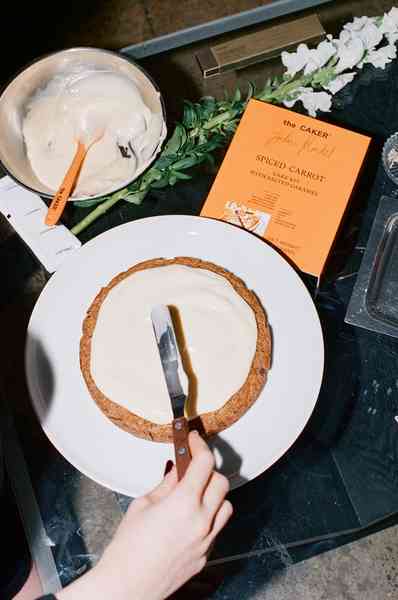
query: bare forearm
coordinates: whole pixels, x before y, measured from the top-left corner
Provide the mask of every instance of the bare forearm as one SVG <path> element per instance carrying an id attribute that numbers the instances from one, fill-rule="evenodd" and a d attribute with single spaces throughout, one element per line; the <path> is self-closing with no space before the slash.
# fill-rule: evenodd
<path id="1" fill-rule="evenodd" d="M 112 597 L 112 600 L 125 600 L 125 597 L 121 589 L 110 589 L 110 585 L 116 580 L 109 572 L 106 577 L 100 568 L 96 567 L 56 594 L 56 600 L 108 600 Z"/>

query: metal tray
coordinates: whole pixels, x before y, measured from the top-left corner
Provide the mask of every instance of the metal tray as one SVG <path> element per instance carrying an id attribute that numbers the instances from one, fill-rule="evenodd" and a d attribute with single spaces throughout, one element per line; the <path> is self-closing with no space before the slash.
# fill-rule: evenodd
<path id="1" fill-rule="evenodd" d="M 271 0 L 260 6 L 189 27 L 122 48 L 121 52 L 135 59 L 141 59 L 217 36 L 268 21 L 272 19 L 308 9 L 330 2 L 332 0 Z"/>

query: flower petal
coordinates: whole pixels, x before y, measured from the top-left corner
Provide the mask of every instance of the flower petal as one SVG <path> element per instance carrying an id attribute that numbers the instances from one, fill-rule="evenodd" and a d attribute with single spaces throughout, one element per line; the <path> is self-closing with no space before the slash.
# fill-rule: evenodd
<path id="1" fill-rule="evenodd" d="M 296 98 L 294 99 L 287 99 L 283 100 L 283 105 L 288 108 L 292 108 L 294 105 L 299 99 L 300 98 Z"/>
<path id="2" fill-rule="evenodd" d="M 302 70 L 310 59 L 310 51 L 307 45 L 301 43 L 298 47 L 296 52 L 287 52 L 285 51 L 281 53 L 281 57 L 283 65 L 287 68 L 287 74 L 293 76 L 298 72 Z"/>
<path id="3" fill-rule="evenodd" d="M 398 9 L 397 7 L 393 7 L 387 14 L 388 17 L 392 19 L 395 23 L 398 28 Z"/>
<path id="4" fill-rule="evenodd" d="M 309 53 L 309 59 L 306 65 L 304 72 L 305 75 L 309 74 L 324 66 L 329 60 L 336 52 L 336 48 L 335 45 L 327 41 L 322 41 L 316 49 L 311 49 Z"/>
<path id="5" fill-rule="evenodd" d="M 375 68 L 385 69 L 386 65 L 392 62 L 392 61 L 397 55 L 397 50 L 395 45 L 390 44 L 377 50 L 370 51 L 365 57 L 362 64 L 372 64 Z"/>
<path id="6" fill-rule="evenodd" d="M 352 69 L 354 67 L 359 63 L 363 56 L 365 51 L 364 45 L 361 39 L 357 38 L 352 38 L 346 43 L 339 43 L 337 51 L 338 56 L 339 60 L 335 68 L 335 73 L 339 74 L 348 69 Z"/>
<path id="7" fill-rule="evenodd" d="M 313 92 L 312 90 L 308 89 L 299 97 L 302 102 L 304 107 L 311 116 L 315 117 L 317 112 L 317 111 L 328 112 L 331 110 L 331 102 L 332 100 L 331 95 L 326 92 Z"/>
<path id="8" fill-rule="evenodd" d="M 386 33 L 386 37 L 388 41 L 389 45 L 395 44 L 397 42 L 398 38 L 398 29 L 397 31 L 388 33 Z"/>
<path id="9" fill-rule="evenodd" d="M 283 101 L 283 104 L 290 109 L 297 101 L 301 101 L 305 109 L 311 116 L 315 117 L 317 112 L 318 111 L 329 112 L 331 109 L 331 103 L 332 99 L 331 95 L 326 92 L 316 92 L 311 88 L 299 88 L 300 92 L 296 97 L 289 98 Z"/>
<path id="10" fill-rule="evenodd" d="M 353 21 L 348 23 L 344 25 L 344 29 L 348 31 L 356 32 L 360 31 L 369 25 L 374 23 L 375 19 L 371 17 L 364 16 L 362 17 L 354 17 Z"/>
<path id="11" fill-rule="evenodd" d="M 362 30 L 356 33 L 362 41 L 365 48 L 369 50 L 374 49 L 380 43 L 383 38 L 383 34 L 380 30 L 375 24 L 371 22 L 365 25 Z"/>
<path id="12" fill-rule="evenodd" d="M 350 73 L 342 74 L 338 76 L 327 85 L 322 86 L 333 94 L 335 94 L 338 92 L 349 83 L 353 80 L 356 74 L 354 71 Z"/>

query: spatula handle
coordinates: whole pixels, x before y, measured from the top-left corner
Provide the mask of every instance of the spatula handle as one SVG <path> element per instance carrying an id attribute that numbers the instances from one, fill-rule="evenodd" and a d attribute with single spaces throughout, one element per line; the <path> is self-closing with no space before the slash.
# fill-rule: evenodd
<path id="1" fill-rule="evenodd" d="M 87 152 L 87 148 L 83 143 L 79 141 L 74 158 L 65 176 L 48 209 L 45 221 L 45 224 L 49 226 L 56 224 L 62 215 L 64 208 L 69 197 L 78 175 L 82 164 Z"/>
<path id="2" fill-rule="evenodd" d="M 188 440 L 189 428 L 187 419 L 184 417 L 175 419 L 172 424 L 174 445 L 175 449 L 175 456 L 178 480 L 181 480 L 187 469 L 191 460 L 191 457 Z"/>

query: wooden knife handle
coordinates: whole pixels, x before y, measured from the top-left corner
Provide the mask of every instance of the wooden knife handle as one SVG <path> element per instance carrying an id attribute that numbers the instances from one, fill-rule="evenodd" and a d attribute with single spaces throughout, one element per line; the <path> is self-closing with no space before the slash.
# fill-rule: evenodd
<path id="1" fill-rule="evenodd" d="M 184 417 L 175 419 L 172 424 L 174 445 L 175 449 L 175 456 L 178 480 L 181 480 L 187 469 L 191 460 L 191 457 L 188 440 L 189 428 L 187 419 Z"/>

